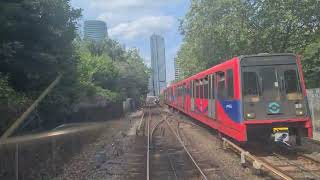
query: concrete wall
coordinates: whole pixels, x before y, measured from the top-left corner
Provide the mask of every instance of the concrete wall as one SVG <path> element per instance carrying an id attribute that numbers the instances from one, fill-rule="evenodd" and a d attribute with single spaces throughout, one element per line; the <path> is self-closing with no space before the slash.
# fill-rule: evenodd
<path id="1" fill-rule="evenodd" d="M 307 92 L 309 106 L 313 123 L 314 137 L 319 140 L 320 140 L 320 89 L 318 88 L 314 88 L 316 89 L 308 89 Z"/>

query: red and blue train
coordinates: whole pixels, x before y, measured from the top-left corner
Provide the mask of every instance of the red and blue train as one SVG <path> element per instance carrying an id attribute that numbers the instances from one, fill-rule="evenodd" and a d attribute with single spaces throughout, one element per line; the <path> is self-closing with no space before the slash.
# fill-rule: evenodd
<path id="1" fill-rule="evenodd" d="M 165 103 L 170 107 L 176 109 L 216 130 L 221 133 L 239 142 L 243 143 L 258 140 L 269 140 L 300 143 L 301 137 L 312 137 L 312 124 L 308 107 L 306 94 L 306 90 L 299 56 L 292 54 L 268 54 L 265 53 L 261 54 L 235 57 L 176 83 L 170 85 L 163 91 Z"/>

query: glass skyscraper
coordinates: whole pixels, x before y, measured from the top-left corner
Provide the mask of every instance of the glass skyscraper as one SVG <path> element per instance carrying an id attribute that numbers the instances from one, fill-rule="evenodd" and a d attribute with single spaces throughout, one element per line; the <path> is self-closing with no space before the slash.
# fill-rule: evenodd
<path id="1" fill-rule="evenodd" d="M 101 41 L 105 39 L 107 35 L 107 26 L 105 22 L 97 20 L 88 20 L 84 22 L 84 39 L 86 40 Z"/>
<path id="2" fill-rule="evenodd" d="M 152 72 L 151 76 L 152 84 L 152 89 L 150 89 L 151 94 L 157 96 L 160 94 L 161 90 L 163 90 L 166 86 L 166 72 L 165 53 L 165 44 L 164 39 L 163 37 L 159 35 L 153 34 L 150 39 L 151 53 L 151 66 Z"/>

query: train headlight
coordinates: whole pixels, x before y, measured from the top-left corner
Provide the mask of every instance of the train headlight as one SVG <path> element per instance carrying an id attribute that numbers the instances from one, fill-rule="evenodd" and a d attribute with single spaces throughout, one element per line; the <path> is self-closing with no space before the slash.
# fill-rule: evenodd
<path id="1" fill-rule="evenodd" d="M 297 116 L 301 116 L 305 114 L 303 109 L 303 105 L 300 103 L 296 103 L 295 106 L 295 111 Z"/>
<path id="2" fill-rule="evenodd" d="M 246 113 L 246 117 L 249 119 L 254 119 L 256 116 L 256 114 L 254 113 Z"/>
<path id="3" fill-rule="evenodd" d="M 295 106 L 296 109 L 301 109 L 302 108 L 302 104 L 300 103 L 296 103 Z"/>
<path id="4" fill-rule="evenodd" d="M 301 116 L 304 115 L 304 110 L 302 109 L 296 109 L 296 114 L 297 116 Z"/>

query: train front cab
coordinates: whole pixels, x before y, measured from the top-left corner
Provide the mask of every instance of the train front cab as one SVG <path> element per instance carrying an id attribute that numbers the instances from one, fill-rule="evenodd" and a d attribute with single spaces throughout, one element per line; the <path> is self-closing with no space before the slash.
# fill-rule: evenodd
<path id="1" fill-rule="evenodd" d="M 312 126 L 308 108 L 306 92 L 299 57 L 292 54 L 281 54 L 277 55 L 270 55 L 248 56 L 240 58 L 241 82 L 242 89 L 243 123 L 245 124 L 247 132 L 247 141 L 264 140 L 283 141 L 300 144 L 300 137 L 312 137 Z"/>

